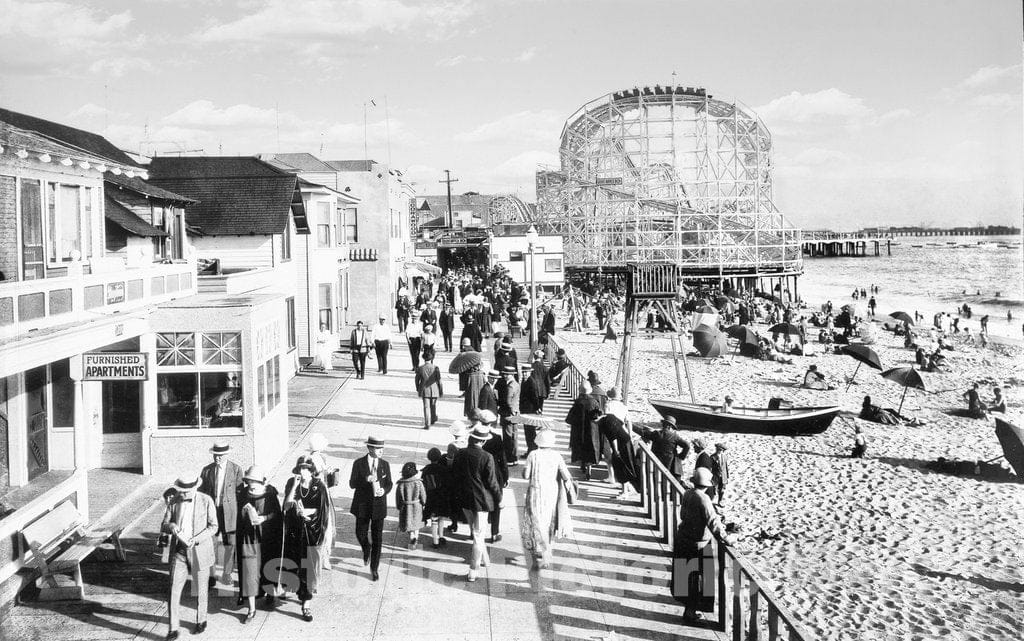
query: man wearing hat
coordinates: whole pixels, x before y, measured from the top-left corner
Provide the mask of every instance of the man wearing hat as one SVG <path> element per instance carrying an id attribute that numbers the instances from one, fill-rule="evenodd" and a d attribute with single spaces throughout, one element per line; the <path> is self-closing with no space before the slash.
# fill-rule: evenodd
<path id="1" fill-rule="evenodd" d="M 364 565 L 370 566 L 373 581 L 379 580 L 379 567 L 382 545 L 383 524 L 387 514 L 387 495 L 394 486 L 388 462 L 381 457 L 385 445 L 383 440 L 370 435 L 365 444 L 369 453 L 353 462 L 349 486 L 354 490 L 350 511 L 356 518 L 356 536 L 362 549 Z"/>
<path id="2" fill-rule="evenodd" d="M 162 532 L 171 535 L 169 569 L 170 586 L 168 614 L 169 618 L 168 640 L 178 639 L 180 622 L 180 600 L 186 578 L 191 575 L 194 590 L 198 597 L 196 635 L 206 630 L 209 591 L 208 578 L 215 559 L 213 539 L 219 528 L 217 513 L 213 500 L 208 496 L 197 491 L 200 484 L 199 477 L 180 477 L 174 484 L 175 492 L 167 504 L 160 528 Z"/>
<path id="3" fill-rule="evenodd" d="M 714 533 L 728 546 L 734 545 L 734 539 L 726 533 L 707 493 L 713 484 L 711 469 L 698 466 L 691 479 L 693 486 L 685 491 L 680 501 L 680 523 L 677 530 L 674 547 L 671 589 L 673 596 L 685 603 L 684 622 L 692 623 L 701 619 L 698 609 L 702 597 L 714 599 L 714 586 L 713 558 L 705 553 Z"/>
<path id="4" fill-rule="evenodd" d="M 436 406 L 437 400 L 443 396 L 443 387 L 440 369 L 433 363 L 434 357 L 433 352 L 424 353 L 424 363 L 416 369 L 415 378 L 415 386 L 418 394 L 422 400 L 423 407 L 424 429 L 428 429 L 438 420 Z"/>
<path id="5" fill-rule="evenodd" d="M 495 388 L 495 384 L 501 376 L 497 370 L 492 369 L 487 372 L 486 379 L 480 391 L 477 405 L 477 409 L 482 410 L 487 410 L 497 415 L 498 409 L 497 394 Z"/>
<path id="6" fill-rule="evenodd" d="M 512 367 L 518 377 L 518 357 L 513 345 L 512 339 L 506 336 L 501 342 L 498 349 L 493 356 L 493 368 L 500 372 L 506 367 Z"/>
<path id="7" fill-rule="evenodd" d="M 556 360 L 549 369 L 548 374 L 549 388 L 553 393 L 557 393 L 564 373 L 568 368 L 570 364 L 564 349 L 560 348 L 555 351 Z"/>
<path id="8" fill-rule="evenodd" d="M 218 534 L 223 552 L 223 561 L 221 582 L 231 585 L 231 575 L 235 559 L 234 548 L 238 507 L 237 502 L 237 492 L 243 483 L 243 470 L 239 465 L 227 458 L 230 448 L 228 443 L 217 440 L 209 450 L 213 457 L 213 462 L 204 467 L 200 474 L 201 483 L 198 490 L 212 498 L 215 506 L 218 524 Z M 216 580 L 211 571 L 210 587 L 215 586 Z"/>
<path id="9" fill-rule="evenodd" d="M 520 385 L 516 380 L 517 368 L 513 366 L 506 366 L 501 369 L 502 380 L 497 383 L 496 388 L 498 403 L 498 413 L 501 418 L 501 425 L 503 429 L 503 441 L 506 459 L 511 467 L 518 465 L 517 429 L 517 424 L 508 420 L 509 416 L 520 415 Z"/>
<path id="10" fill-rule="evenodd" d="M 661 426 L 659 430 L 644 429 L 641 433 L 643 439 L 651 443 L 651 449 L 656 457 L 677 479 L 681 479 L 683 474 L 683 462 L 687 457 L 690 451 L 690 444 L 676 429 L 676 418 L 669 416 L 661 420 Z"/>
<path id="11" fill-rule="evenodd" d="M 479 421 L 490 429 L 493 437 L 483 443 L 482 449 L 494 458 L 496 478 L 500 487 L 504 488 L 508 486 L 509 473 L 502 440 L 503 433 L 501 428 L 498 424 L 498 416 L 491 410 L 478 410 Z M 490 538 L 489 543 L 494 543 L 501 540 L 500 529 L 501 505 L 497 505 L 488 515 L 488 522 L 490 526 Z"/>
<path id="12" fill-rule="evenodd" d="M 365 362 L 372 343 L 370 336 L 370 332 L 364 329 L 363 321 L 359 320 L 350 335 L 350 350 L 353 363 L 356 373 L 356 379 L 365 379 Z"/>
<path id="13" fill-rule="evenodd" d="M 391 346 L 391 330 L 384 316 L 380 316 L 378 320 L 378 325 L 374 326 L 371 335 L 378 364 L 378 372 L 387 375 L 387 369 L 388 352 Z"/>
<path id="14" fill-rule="evenodd" d="M 455 501 L 470 526 L 472 541 L 472 549 L 469 561 L 470 568 L 467 578 L 470 582 L 476 581 L 479 567 L 490 563 L 483 531 L 483 525 L 489 513 L 500 507 L 503 491 L 498 481 L 493 457 L 482 449 L 483 443 L 492 438 L 492 431 L 485 425 L 477 422 L 469 436 L 469 446 L 456 452 L 453 464 L 452 479 L 456 492 Z"/>

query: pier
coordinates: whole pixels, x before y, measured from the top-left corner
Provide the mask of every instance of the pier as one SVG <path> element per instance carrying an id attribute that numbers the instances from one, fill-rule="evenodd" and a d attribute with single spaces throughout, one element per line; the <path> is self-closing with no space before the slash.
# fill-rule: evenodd
<path id="1" fill-rule="evenodd" d="M 887 256 L 891 256 L 892 238 L 868 235 L 862 232 L 804 231 L 801 239 L 802 253 L 804 257 L 814 258 L 821 257 L 866 257 L 872 255 L 869 251 L 869 246 L 876 257 L 881 256 L 881 249 L 884 243 Z"/>

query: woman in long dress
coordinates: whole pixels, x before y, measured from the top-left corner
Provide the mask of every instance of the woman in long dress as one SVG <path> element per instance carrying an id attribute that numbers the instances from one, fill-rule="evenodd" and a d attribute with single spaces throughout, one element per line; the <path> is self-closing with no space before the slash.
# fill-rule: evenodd
<path id="1" fill-rule="evenodd" d="M 539 431 L 536 438 L 537 449 L 528 454 L 522 476 L 528 481 L 523 519 L 521 523 L 522 538 L 526 551 L 533 556 L 535 569 L 546 569 L 551 563 L 551 539 L 553 535 L 561 537 L 572 535 L 572 523 L 569 515 L 566 485 L 572 482 L 570 473 L 561 455 L 553 449 L 555 438 L 553 429 L 547 428 Z"/>
<path id="2" fill-rule="evenodd" d="M 243 623 L 251 622 L 255 615 L 255 602 L 258 597 L 265 596 L 268 607 L 274 604 L 274 584 L 277 576 L 273 573 L 275 564 L 273 560 L 279 558 L 282 520 L 282 512 L 277 490 L 271 485 L 266 484 L 265 474 L 254 464 L 243 475 L 244 486 L 238 491 L 238 514 L 236 536 L 237 565 L 239 572 L 239 594 L 248 601 L 248 610 Z"/>
<path id="3" fill-rule="evenodd" d="M 323 569 L 331 570 L 331 556 L 336 534 L 336 523 L 335 508 L 330 491 L 331 485 L 328 481 L 327 474 L 337 474 L 337 469 L 329 467 L 325 452 L 328 445 L 326 437 L 319 433 L 313 433 L 309 440 L 310 452 L 308 456 L 313 465 L 314 477 L 322 482 L 327 490 L 327 501 L 328 505 L 327 522 L 324 539 L 320 547 L 320 556 Z"/>
<path id="4" fill-rule="evenodd" d="M 599 462 L 601 454 L 601 443 L 600 434 L 597 422 L 602 413 L 598 401 L 592 393 L 593 389 L 589 381 L 581 384 L 580 393 L 565 420 L 570 426 L 570 440 L 571 460 L 580 464 L 585 480 L 591 480 L 591 466 Z"/>
<path id="5" fill-rule="evenodd" d="M 635 452 L 631 438 L 632 431 L 628 423 L 627 408 L 618 398 L 618 391 L 612 387 L 608 392 L 608 401 L 606 407 L 606 414 L 597 422 L 603 439 L 609 444 L 610 454 L 610 466 L 614 473 L 614 479 L 623 485 L 619 498 L 628 498 L 640 490 L 640 479 L 635 462 Z"/>
<path id="6" fill-rule="evenodd" d="M 333 368 L 332 362 L 333 346 L 333 337 L 326 324 L 322 323 L 316 339 L 316 351 L 313 362 L 310 365 L 311 368 L 316 368 L 327 371 Z"/>
<path id="7" fill-rule="evenodd" d="M 291 562 L 298 579 L 297 596 L 301 602 L 302 618 L 310 623 L 313 619 L 309 603 L 317 591 L 323 570 L 320 550 L 326 535 L 329 506 L 327 487 L 314 474 L 314 464 L 308 456 L 300 456 L 292 472 L 295 476 L 287 481 L 283 508 L 285 519 L 284 547 L 286 558 Z"/>

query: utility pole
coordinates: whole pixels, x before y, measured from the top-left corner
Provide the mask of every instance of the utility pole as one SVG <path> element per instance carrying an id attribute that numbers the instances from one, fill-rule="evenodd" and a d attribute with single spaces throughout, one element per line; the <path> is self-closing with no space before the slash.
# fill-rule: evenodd
<path id="1" fill-rule="evenodd" d="M 446 183 L 447 187 L 447 204 L 446 227 L 450 228 L 453 226 L 452 211 L 452 199 L 451 184 L 459 180 L 450 178 L 450 170 L 445 169 L 446 179 L 437 182 Z"/>

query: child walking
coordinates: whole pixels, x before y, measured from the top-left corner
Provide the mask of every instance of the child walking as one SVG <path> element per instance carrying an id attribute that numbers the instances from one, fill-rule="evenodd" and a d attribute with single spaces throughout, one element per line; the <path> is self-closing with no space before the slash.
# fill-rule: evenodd
<path id="1" fill-rule="evenodd" d="M 446 544 L 446 540 L 441 534 L 441 519 L 450 516 L 451 508 L 448 493 L 448 487 L 450 483 L 450 466 L 446 465 L 440 450 L 432 447 L 427 454 L 427 458 L 431 462 L 422 469 L 422 481 L 426 491 L 426 501 L 424 509 L 424 517 L 430 526 L 432 545 L 434 549 Z"/>
<path id="2" fill-rule="evenodd" d="M 408 548 L 412 550 L 418 548 L 418 534 L 423 522 L 423 508 L 426 502 L 426 490 L 414 462 L 408 462 L 403 465 L 401 472 L 401 478 L 396 485 L 396 502 L 399 515 L 399 532 L 409 532 L 409 541 Z"/>

